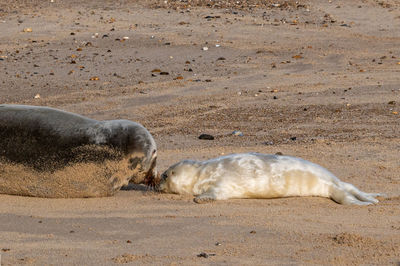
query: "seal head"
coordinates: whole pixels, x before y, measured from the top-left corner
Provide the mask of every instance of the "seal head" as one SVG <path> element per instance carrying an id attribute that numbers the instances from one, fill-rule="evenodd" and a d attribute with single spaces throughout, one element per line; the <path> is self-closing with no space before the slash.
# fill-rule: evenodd
<path id="1" fill-rule="evenodd" d="M 157 149 L 156 144 L 153 138 L 146 128 L 139 124 L 128 120 L 111 120 L 107 121 L 100 121 L 99 127 L 92 134 L 92 141 L 101 145 L 107 144 L 120 150 L 127 156 L 129 157 L 129 167 L 133 172 L 129 183 L 144 183 L 148 185 L 151 185 L 157 182 L 157 171 L 156 167 L 157 153 Z"/>

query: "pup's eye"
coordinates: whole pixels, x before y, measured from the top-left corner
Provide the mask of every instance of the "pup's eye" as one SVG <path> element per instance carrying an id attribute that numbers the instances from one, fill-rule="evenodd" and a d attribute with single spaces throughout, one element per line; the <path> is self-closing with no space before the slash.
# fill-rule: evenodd
<path id="1" fill-rule="evenodd" d="M 173 171 L 172 170 L 171 175 L 174 175 L 176 173 Z"/>

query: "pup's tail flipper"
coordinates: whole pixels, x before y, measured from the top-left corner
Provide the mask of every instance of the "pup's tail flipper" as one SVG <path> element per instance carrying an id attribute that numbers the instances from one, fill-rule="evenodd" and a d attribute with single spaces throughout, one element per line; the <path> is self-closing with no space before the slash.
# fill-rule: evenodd
<path id="1" fill-rule="evenodd" d="M 368 193 L 361 191 L 353 185 L 345 182 L 340 182 L 339 184 L 335 185 L 331 188 L 330 195 L 333 200 L 341 204 L 365 205 L 375 204 L 379 202 L 376 198 L 378 196 L 384 196 L 379 193 Z"/>

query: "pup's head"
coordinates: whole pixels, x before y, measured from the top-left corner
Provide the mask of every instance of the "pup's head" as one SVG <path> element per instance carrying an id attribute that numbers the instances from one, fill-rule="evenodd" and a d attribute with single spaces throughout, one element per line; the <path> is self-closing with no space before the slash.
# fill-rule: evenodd
<path id="1" fill-rule="evenodd" d="M 189 160 L 184 160 L 168 168 L 161 176 L 161 181 L 157 187 L 157 190 L 168 193 L 185 194 L 193 194 L 193 187 L 198 177 L 198 166 L 199 166 L 198 162 Z"/>

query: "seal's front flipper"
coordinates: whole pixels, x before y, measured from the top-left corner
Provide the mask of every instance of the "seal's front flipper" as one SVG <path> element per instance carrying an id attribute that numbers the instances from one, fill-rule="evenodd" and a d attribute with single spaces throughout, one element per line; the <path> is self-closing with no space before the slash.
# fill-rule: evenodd
<path id="1" fill-rule="evenodd" d="M 215 201 L 216 199 L 216 197 L 210 193 L 204 193 L 194 198 L 194 202 L 198 203 L 199 204 L 209 203 Z"/>

